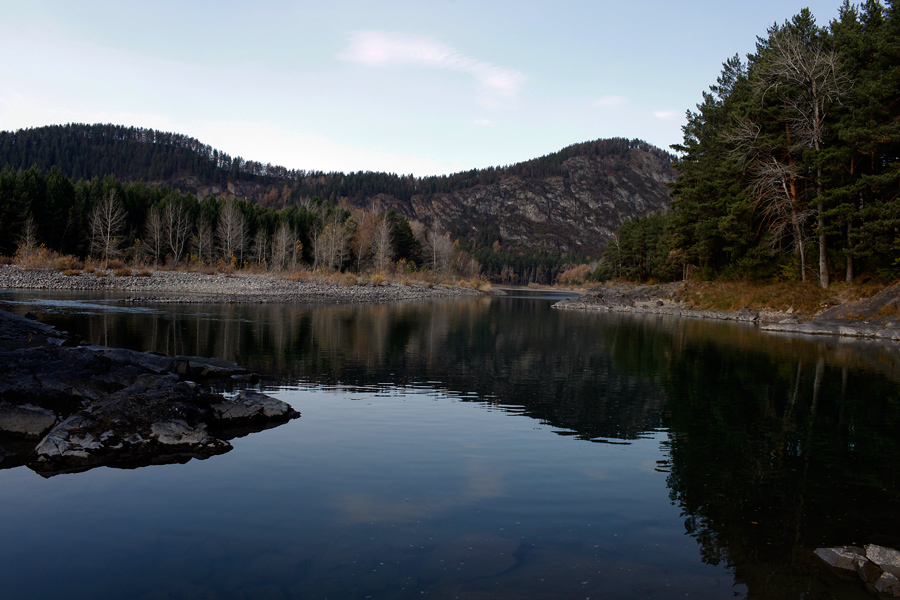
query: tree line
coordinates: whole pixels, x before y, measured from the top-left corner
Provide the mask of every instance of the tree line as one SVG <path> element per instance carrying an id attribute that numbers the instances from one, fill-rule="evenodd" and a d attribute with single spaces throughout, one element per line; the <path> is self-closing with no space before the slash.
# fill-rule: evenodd
<path id="1" fill-rule="evenodd" d="M 427 269 L 436 274 L 478 277 L 481 266 L 443 232 L 433 231 L 390 210 L 383 210 L 375 203 L 363 209 L 310 197 L 280 210 L 239 199 L 221 199 L 210 196 L 202 199 L 160 185 L 121 182 L 113 176 L 73 181 L 55 166 L 45 173 L 36 167 L 17 171 L 8 166 L 0 170 L 0 255 L 8 256 L 42 247 L 59 254 L 98 260 L 105 269 L 114 258 L 151 266 L 175 268 L 183 264 L 237 267 L 254 266 L 277 271 L 302 268 L 328 271 L 385 272 L 400 269 Z"/>
<path id="2" fill-rule="evenodd" d="M 900 4 L 868 0 L 859 6 L 845 2 L 829 27 L 819 27 L 808 9 L 781 24 L 772 25 L 744 61 L 738 55 L 727 60 L 715 85 L 706 92 L 696 111 L 688 111 L 683 143 L 672 147 L 681 154 L 674 165 L 680 176 L 672 186 L 672 210 L 665 214 L 635 219 L 624 224 L 607 247 L 603 273 L 642 279 L 672 279 L 696 273 L 703 278 L 738 278 L 813 281 L 826 288 L 836 279 L 851 281 L 858 277 L 895 278 L 900 272 Z"/>

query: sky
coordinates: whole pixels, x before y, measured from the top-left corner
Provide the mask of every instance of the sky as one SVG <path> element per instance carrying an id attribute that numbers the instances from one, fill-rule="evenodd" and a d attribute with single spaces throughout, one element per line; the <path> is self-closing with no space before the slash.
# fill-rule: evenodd
<path id="1" fill-rule="evenodd" d="M 468 0 L 194 1 L 0 0 L 0 131 L 69 123 L 109 123 L 183 133 L 235 157 L 310 171 L 377 171 L 425 176 L 510 164 L 549 154 L 575 143 L 610 137 L 639 138 L 664 149 L 681 141 L 686 111 L 694 109 L 729 57 L 754 51 L 756 37 L 808 7 L 823 27 L 837 15 L 841 0 L 709 0 L 612 2 L 605 0 Z"/>

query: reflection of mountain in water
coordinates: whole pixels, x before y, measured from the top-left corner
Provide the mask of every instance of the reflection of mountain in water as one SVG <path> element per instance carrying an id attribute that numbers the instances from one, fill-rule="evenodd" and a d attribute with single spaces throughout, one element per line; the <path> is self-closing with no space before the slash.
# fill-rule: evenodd
<path id="1" fill-rule="evenodd" d="M 687 531 L 698 540 L 706 562 L 732 565 L 737 583 L 746 584 L 752 598 L 867 598 L 855 582 L 829 581 L 811 553 L 815 547 L 871 543 L 900 548 L 900 470 L 895 459 L 900 453 L 900 362 L 897 351 L 864 343 L 764 335 L 751 326 L 646 316 L 554 311 L 548 301 L 507 298 L 364 307 L 208 306 L 178 307 L 178 314 L 106 314 L 88 319 L 59 317 L 58 324 L 97 343 L 177 354 L 214 356 L 236 361 L 282 385 L 313 384 L 373 388 L 402 385 L 435 387 L 514 410 L 587 438 L 629 439 L 662 425 L 669 429 L 667 479 L 673 501 L 682 508 Z"/>
<path id="2" fill-rule="evenodd" d="M 86 319 L 61 315 L 53 319 L 62 328 L 79 333 L 91 342 L 178 354 L 207 355 L 230 359 L 268 377 L 278 385 L 295 385 L 304 382 L 341 386 L 416 385 L 427 383 L 460 395 L 508 407 L 588 439 L 603 438 L 628 439 L 660 426 L 663 394 L 653 364 L 662 349 L 657 342 L 659 336 L 615 320 L 590 319 L 583 315 L 551 310 L 549 300 L 483 298 L 471 301 L 414 303 L 371 306 L 307 307 L 262 305 L 256 306 L 180 306 L 177 313 L 109 313 Z"/>

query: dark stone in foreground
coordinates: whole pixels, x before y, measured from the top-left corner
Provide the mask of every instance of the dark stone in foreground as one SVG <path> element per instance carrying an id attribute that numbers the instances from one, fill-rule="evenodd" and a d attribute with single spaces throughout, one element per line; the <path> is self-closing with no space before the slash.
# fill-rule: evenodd
<path id="1" fill-rule="evenodd" d="M 835 572 L 843 576 L 858 576 L 870 591 L 891 597 L 900 597 L 900 551 L 872 544 L 868 544 L 864 549 L 852 546 L 845 546 L 830 548 L 820 548 L 813 552 Z"/>
<path id="2" fill-rule="evenodd" d="M 231 449 L 228 439 L 289 421 L 300 415 L 285 403 L 261 393 L 246 390 L 229 399 L 197 384 L 207 380 L 253 379 L 243 368 L 227 361 L 194 357 L 169 357 L 151 353 L 92 346 L 70 347 L 66 335 L 45 325 L 0 310 L 0 363 L 6 367 L 0 373 L 0 469 L 25 464 L 43 476 L 87 470 L 99 466 L 132 467 L 180 462 L 220 454 Z"/>

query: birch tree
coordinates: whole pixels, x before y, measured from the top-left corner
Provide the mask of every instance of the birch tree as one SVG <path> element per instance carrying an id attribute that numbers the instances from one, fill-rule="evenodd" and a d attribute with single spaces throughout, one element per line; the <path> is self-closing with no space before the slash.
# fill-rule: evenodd
<path id="1" fill-rule="evenodd" d="M 393 258 L 394 252 L 392 237 L 391 223 L 383 212 L 377 216 L 372 244 L 375 266 L 379 272 L 385 271 L 388 265 Z"/>
<path id="2" fill-rule="evenodd" d="M 198 271 L 201 267 L 209 256 L 211 252 L 213 243 L 213 231 L 208 221 L 201 215 L 197 223 L 193 238 L 193 246 L 197 254 L 198 264 Z"/>
<path id="3" fill-rule="evenodd" d="M 192 226 L 189 216 L 180 201 L 170 200 L 165 209 L 163 216 L 164 224 L 168 246 L 172 253 L 174 266 L 178 264 L 185 247 L 190 237 Z"/>
<path id="4" fill-rule="evenodd" d="M 243 250 L 246 245 L 249 229 L 245 217 L 232 198 L 226 202 L 219 216 L 216 233 L 219 241 L 220 254 L 225 263 L 236 261 L 241 265 L 243 256 Z"/>
<path id="5" fill-rule="evenodd" d="M 89 222 L 91 254 L 98 256 L 104 260 L 104 269 L 108 269 L 110 258 L 118 258 L 121 254 L 119 247 L 122 241 L 121 237 L 125 222 L 125 212 L 115 195 L 115 190 L 111 190 L 108 196 L 104 196 L 94 205 Z"/>
<path id="6" fill-rule="evenodd" d="M 163 221 L 158 207 L 154 207 L 150 211 L 144 226 L 143 242 L 146 252 L 154 257 L 154 269 L 158 271 L 158 262 L 164 246 L 164 230 Z"/>

